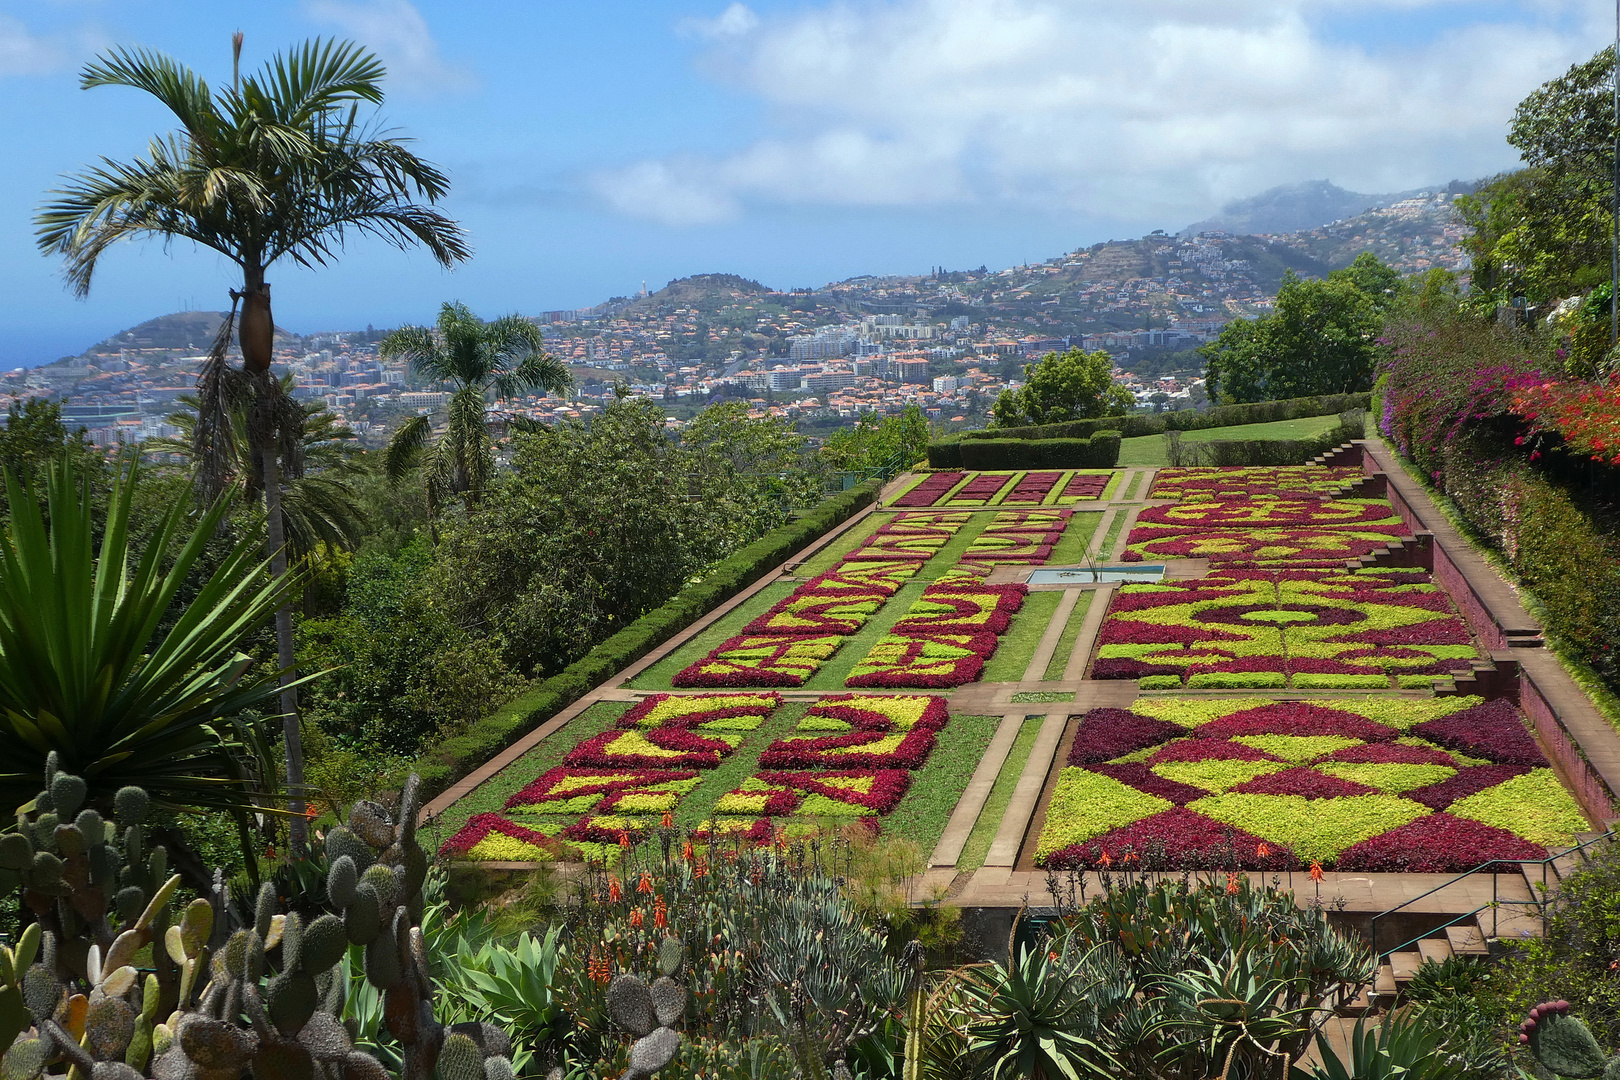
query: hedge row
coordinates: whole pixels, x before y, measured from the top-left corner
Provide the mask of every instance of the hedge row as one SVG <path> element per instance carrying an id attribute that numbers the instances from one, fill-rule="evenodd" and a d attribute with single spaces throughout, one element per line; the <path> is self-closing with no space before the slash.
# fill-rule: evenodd
<path id="1" fill-rule="evenodd" d="M 788 557 L 846 520 L 878 497 L 884 482 L 877 479 L 829 497 L 799 519 L 779 527 L 723 561 L 704 578 L 594 647 L 588 654 L 559 673 L 543 681 L 461 733 L 426 751 L 415 766 L 429 795 L 436 794 L 581 697 L 783 563 Z"/>
<path id="2" fill-rule="evenodd" d="M 1086 438 L 1101 430 L 1116 430 L 1124 437 L 1137 437 L 1177 430 L 1184 431 L 1272 422 L 1335 414 L 1351 409 L 1368 409 L 1370 402 L 1370 393 L 1330 395 L 1221 406 L 1203 411 L 1187 410 L 1162 413 L 1098 418 L 1046 425 L 980 430 L 960 433 L 958 439 L 1023 439 Z"/>
<path id="3" fill-rule="evenodd" d="M 1174 443 L 1166 449 L 1171 466 L 1295 466 L 1307 464 L 1313 459 L 1351 441 L 1365 438 L 1365 425 L 1361 414 L 1357 413 L 1343 418 L 1338 426 L 1314 438 L 1291 440 L 1213 440 L 1183 443 L 1173 436 Z"/>
<path id="4" fill-rule="evenodd" d="M 929 448 L 929 465 L 935 468 L 960 468 L 984 470 L 1012 469 L 1113 468 L 1118 462 L 1121 438 L 1117 431 L 1104 431 L 1087 438 L 1054 438 L 1033 440 L 1013 439 L 978 439 L 970 441 L 931 444 Z"/>

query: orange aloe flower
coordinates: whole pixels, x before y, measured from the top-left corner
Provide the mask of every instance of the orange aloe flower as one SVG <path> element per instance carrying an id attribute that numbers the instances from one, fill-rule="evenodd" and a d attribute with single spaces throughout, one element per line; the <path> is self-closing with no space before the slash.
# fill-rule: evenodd
<path id="1" fill-rule="evenodd" d="M 649 873 L 642 871 L 636 889 L 637 892 L 645 894 L 651 893 L 655 890 Z"/>
<path id="2" fill-rule="evenodd" d="M 620 882 L 617 877 L 610 876 L 609 883 L 608 894 L 610 901 L 616 902 L 622 899 L 622 890 Z"/>
<path id="3" fill-rule="evenodd" d="M 1311 864 L 1309 873 L 1312 880 L 1319 882 L 1323 880 L 1323 870 L 1320 861 L 1313 859 Z"/>
<path id="4" fill-rule="evenodd" d="M 644 922 L 644 917 L 640 908 L 636 908 L 632 910 L 629 921 L 632 927 L 639 928 L 643 926 Z"/>

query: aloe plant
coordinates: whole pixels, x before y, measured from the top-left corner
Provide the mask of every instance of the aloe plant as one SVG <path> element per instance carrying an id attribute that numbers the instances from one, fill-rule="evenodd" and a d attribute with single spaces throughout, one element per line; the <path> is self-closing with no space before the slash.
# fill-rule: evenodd
<path id="1" fill-rule="evenodd" d="M 271 620 L 296 578 L 269 581 L 251 538 L 235 545 L 209 573 L 203 559 L 227 508 L 223 502 L 197 514 L 183 502 L 164 513 L 140 551 L 131 535 L 131 509 L 141 467 L 132 459 L 115 482 L 103 521 L 95 520 L 88 479 L 67 455 L 48 471 L 42 493 L 27 489 L 13 476 L 6 479 L 12 517 L 0 544 L 0 799 L 8 809 L 23 805 L 36 790 L 48 755 L 56 753 L 61 769 L 84 778 L 90 805 L 105 805 L 119 788 L 138 783 L 161 803 L 242 811 L 250 805 L 245 759 L 255 732 L 231 721 L 234 714 L 272 704 L 278 692 L 274 672 L 258 673 L 239 645 Z M 179 595 L 201 578 L 189 602 Z"/>

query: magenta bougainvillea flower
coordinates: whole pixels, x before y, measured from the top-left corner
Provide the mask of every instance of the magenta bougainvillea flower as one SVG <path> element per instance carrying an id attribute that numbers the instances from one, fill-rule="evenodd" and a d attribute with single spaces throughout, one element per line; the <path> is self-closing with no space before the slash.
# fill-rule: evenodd
<path id="1" fill-rule="evenodd" d="M 1501 764 L 1544 766 L 1546 759 L 1522 721 L 1516 708 L 1506 700 L 1500 699 L 1415 726 L 1412 734 L 1452 750 Z"/>
<path id="2" fill-rule="evenodd" d="M 1494 859 L 1508 863 L 1546 858 L 1546 849 L 1505 830 L 1444 813 L 1434 813 L 1351 846 L 1340 854 L 1336 868 L 1341 871 L 1369 871 L 1419 873 L 1461 873 Z"/>
<path id="3" fill-rule="evenodd" d="M 1106 761 L 1160 744 L 1185 734 L 1185 730 L 1173 723 L 1141 716 L 1124 709 L 1101 708 L 1088 711 L 1078 726 L 1068 759 L 1070 765 L 1087 765 Z"/>

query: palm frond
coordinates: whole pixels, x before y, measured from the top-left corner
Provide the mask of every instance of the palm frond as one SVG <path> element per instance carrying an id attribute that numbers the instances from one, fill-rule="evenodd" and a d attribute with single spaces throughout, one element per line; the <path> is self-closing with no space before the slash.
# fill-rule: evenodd
<path id="1" fill-rule="evenodd" d="M 421 456 L 431 437 L 432 429 L 430 417 L 419 415 L 410 418 L 397 430 L 386 448 L 384 463 L 385 472 L 389 479 L 396 482 L 401 479 L 420 463 Z"/>
<path id="2" fill-rule="evenodd" d="M 207 138 L 217 135 L 221 124 L 207 83 L 189 68 L 162 54 L 144 49 L 116 48 L 86 65 L 81 74 L 81 90 L 101 86 L 123 86 L 147 91 L 169 108 L 192 136 Z"/>

